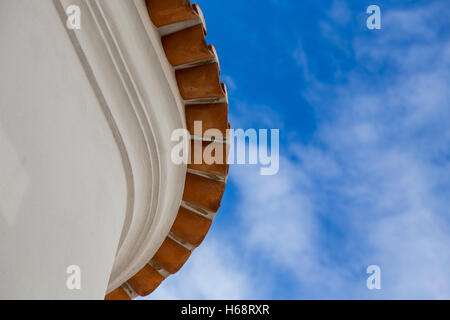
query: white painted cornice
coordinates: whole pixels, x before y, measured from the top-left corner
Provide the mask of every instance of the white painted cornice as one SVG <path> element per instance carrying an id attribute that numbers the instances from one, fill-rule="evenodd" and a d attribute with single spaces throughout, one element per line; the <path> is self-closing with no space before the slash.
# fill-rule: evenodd
<path id="1" fill-rule="evenodd" d="M 170 151 L 173 145 L 170 139 L 173 130 L 186 127 L 183 107 L 173 72 L 166 59 L 160 40 L 160 36 L 148 17 L 144 0 L 127 1 L 119 0 L 100 1 L 96 0 L 53 0 L 64 28 L 67 17 L 65 10 L 69 5 L 78 5 L 81 9 L 81 30 L 66 30 L 106 117 L 120 151 L 127 184 L 127 211 L 107 292 L 112 291 L 130 278 L 145 265 L 158 249 L 170 230 L 181 202 L 186 173 L 186 165 L 174 165 L 170 158 Z"/>

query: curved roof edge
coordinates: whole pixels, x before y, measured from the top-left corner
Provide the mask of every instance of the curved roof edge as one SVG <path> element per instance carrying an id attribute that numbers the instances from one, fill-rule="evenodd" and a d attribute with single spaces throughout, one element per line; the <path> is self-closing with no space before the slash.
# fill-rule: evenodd
<path id="1" fill-rule="evenodd" d="M 214 47 L 206 44 L 206 25 L 199 5 L 191 5 L 190 0 L 147 0 L 146 3 L 150 19 L 158 29 L 166 56 L 173 69 L 180 94 L 185 106 L 186 123 L 192 139 L 203 139 L 203 148 L 212 143 L 222 143 L 226 152 L 226 141 L 211 142 L 211 138 L 194 136 L 194 121 L 202 121 L 204 131 L 213 128 L 225 133 L 230 126 L 228 122 L 228 100 L 225 84 L 220 82 L 220 69 L 218 57 Z M 182 201 L 176 218 L 169 233 L 159 249 L 146 265 L 132 277 L 116 289 L 106 295 L 105 300 L 127 300 L 139 296 L 146 296 L 154 291 L 164 279 L 178 271 L 185 263 L 194 249 L 200 245 L 206 235 L 219 208 L 225 188 L 229 166 L 225 164 L 189 164 Z"/>

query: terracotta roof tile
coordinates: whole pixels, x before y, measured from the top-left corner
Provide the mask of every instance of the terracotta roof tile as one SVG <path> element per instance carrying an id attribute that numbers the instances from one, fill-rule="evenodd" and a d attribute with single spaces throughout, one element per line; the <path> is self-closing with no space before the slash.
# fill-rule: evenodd
<path id="1" fill-rule="evenodd" d="M 186 177 L 185 187 L 183 196 L 183 200 L 210 211 L 215 212 L 219 209 L 221 200 L 225 189 L 225 183 L 214 181 L 207 178 L 192 174 L 188 173 Z"/>
<path id="2" fill-rule="evenodd" d="M 143 268 L 134 276 L 128 280 L 128 283 L 133 289 L 136 293 L 142 296 L 146 296 L 153 292 L 160 284 L 165 278 L 159 273 L 155 270 L 148 264 Z"/>
<path id="3" fill-rule="evenodd" d="M 186 116 L 187 128 L 192 136 L 194 133 L 194 121 L 202 121 L 202 135 L 206 133 L 204 132 L 209 129 L 216 129 L 220 130 L 223 136 L 226 137 L 226 131 L 228 128 L 228 104 L 222 103 L 218 103 L 214 104 L 206 104 L 186 105 Z"/>
<path id="4" fill-rule="evenodd" d="M 110 293 L 105 296 L 105 300 L 131 300 L 131 298 L 121 286 Z"/>
<path id="5" fill-rule="evenodd" d="M 146 0 L 147 6 L 150 17 L 155 26 L 159 27 L 179 22 L 198 18 L 198 14 L 194 11 L 191 5 L 189 0 Z"/>
<path id="6" fill-rule="evenodd" d="M 188 168 L 194 170 L 202 172 L 207 176 L 214 180 L 218 180 L 224 182 L 226 176 L 228 171 L 226 161 L 227 156 L 228 152 L 228 145 L 222 142 L 200 141 L 196 141 L 192 140 L 191 143 L 191 162 L 188 166 Z M 194 155 L 196 147 L 201 151 L 198 152 L 201 162 L 197 163 L 193 162 L 196 160 Z M 218 163 L 215 162 L 217 156 Z M 199 146 L 195 147 L 197 143 Z"/>
<path id="7" fill-rule="evenodd" d="M 185 69 L 177 70 L 176 75 L 177 81 L 181 96 L 185 100 L 194 100 L 198 99 L 201 100 L 216 99 L 225 97 L 226 93 L 220 81 L 218 63 L 212 63 L 196 67 Z"/>
<path id="8" fill-rule="evenodd" d="M 161 246 L 154 256 L 152 260 L 154 260 L 162 267 L 167 271 L 172 274 L 176 273 L 184 264 L 189 257 L 191 252 L 184 247 L 179 244 L 175 241 L 167 237 Z"/>
<path id="9" fill-rule="evenodd" d="M 215 51 L 212 46 L 208 46 L 206 42 L 204 29 L 200 24 L 175 33 L 162 37 L 162 42 L 167 58 L 173 67 L 186 66 L 192 66 L 198 64 L 212 63 L 212 62 L 216 61 Z"/>
<path id="10" fill-rule="evenodd" d="M 178 236 L 182 238 L 190 243 L 195 246 L 199 246 L 203 240 L 207 233 L 212 223 L 212 221 L 198 214 L 186 209 L 187 208 L 180 207 L 177 217 L 172 227 L 171 231 Z"/>

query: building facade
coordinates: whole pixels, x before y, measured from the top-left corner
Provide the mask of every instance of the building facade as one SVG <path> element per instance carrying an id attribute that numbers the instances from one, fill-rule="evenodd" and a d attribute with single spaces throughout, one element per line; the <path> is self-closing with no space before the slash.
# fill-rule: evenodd
<path id="1" fill-rule="evenodd" d="M 76 0 L 8 0 L 0 2 L 2 55 L 0 71 L 0 252 L 2 259 L 0 266 L 0 299 L 104 299 L 127 299 L 150 294 L 165 278 L 178 271 L 205 236 L 219 208 L 229 168 L 226 164 L 176 164 L 170 156 L 175 143 L 172 138 L 173 131 L 182 128 L 192 133 L 191 139 L 200 139 L 205 147 L 212 143 L 226 144 L 226 140 L 217 142 L 204 135 L 194 137 L 192 130 L 194 121 L 202 121 L 204 130 L 214 128 L 224 132 L 229 128 L 227 91 L 220 81 L 220 68 L 215 48 L 205 42 L 206 26 L 200 8 L 184 0 L 118 0 L 98 1 Z M 69 283 L 79 275 L 79 286 Z"/>

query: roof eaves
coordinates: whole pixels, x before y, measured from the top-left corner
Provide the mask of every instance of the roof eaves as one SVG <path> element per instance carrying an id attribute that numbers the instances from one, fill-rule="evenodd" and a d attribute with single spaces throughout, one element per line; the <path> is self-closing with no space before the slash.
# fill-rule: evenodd
<path id="1" fill-rule="evenodd" d="M 205 130 L 214 128 L 225 134 L 230 127 L 228 120 L 228 98 L 225 84 L 220 82 L 220 69 L 218 56 L 214 46 L 206 44 L 206 25 L 199 5 L 191 5 L 189 0 L 146 0 L 150 19 L 158 29 L 166 56 L 174 71 L 180 93 L 185 105 L 187 126 L 193 140 L 202 139 L 202 149 L 213 143 L 223 144 L 225 159 L 228 151 L 227 138 L 220 141 L 214 141 L 209 137 L 202 136 Z M 184 264 L 196 247 L 200 245 L 206 235 L 219 208 L 225 188 L 229 168 L 227 164 L 202 164 L 188 164 L 182 203 L 172 228 L 160 248 L 148 263 L 123 285 L 107 295 L 104 299 L 111 300 L 131 299 L 139 295 L 145 296 L 153 292 L 166 277 L 177 272 Z M 204 131 L 200 137 L 193 135 L 193 125 L 194 121 L 202 121 Z"/>

